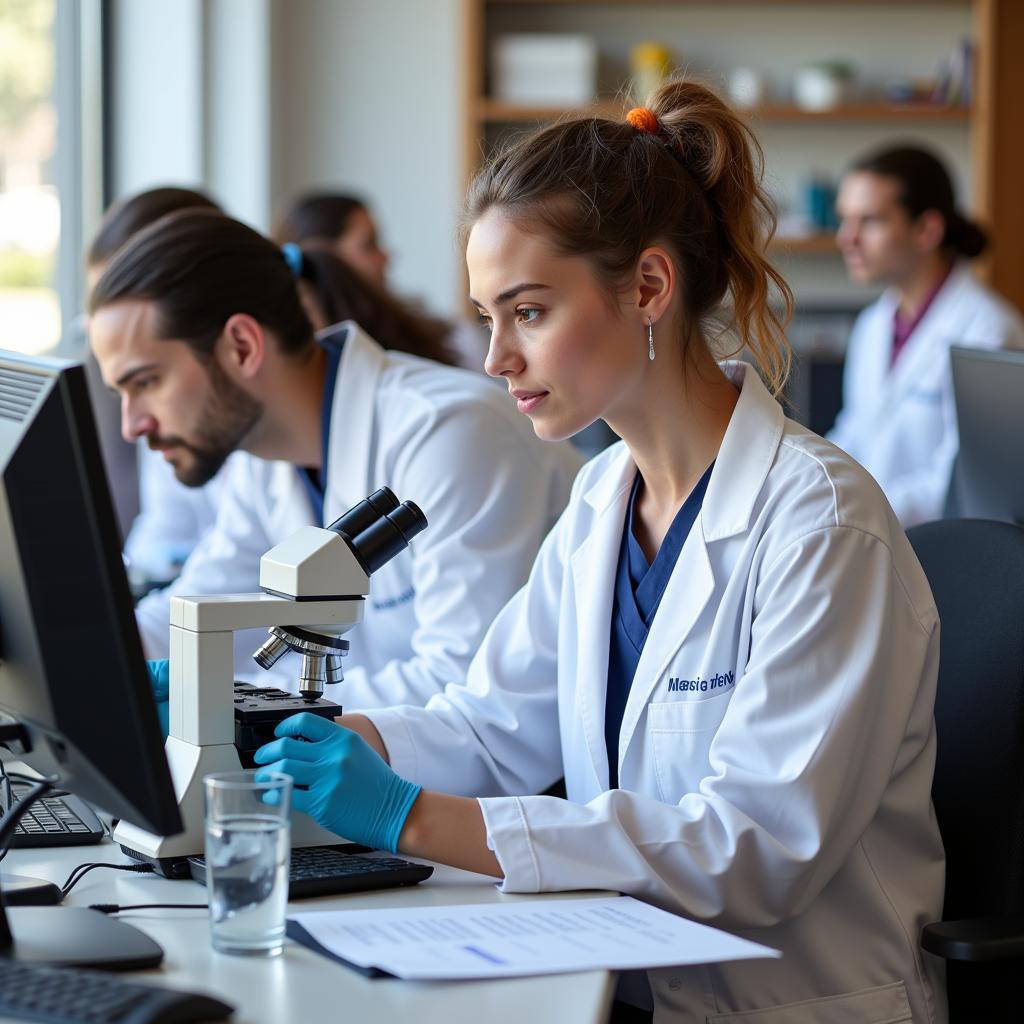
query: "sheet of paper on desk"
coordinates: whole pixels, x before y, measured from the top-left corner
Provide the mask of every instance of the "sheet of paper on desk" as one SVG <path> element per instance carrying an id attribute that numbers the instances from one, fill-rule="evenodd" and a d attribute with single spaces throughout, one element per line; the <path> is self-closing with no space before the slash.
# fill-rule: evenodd
<path id="1" fill-rule="evenodd" d="M 401 978 L 424 980 L 492 978 L 605 969 L 638 969 L 780 956 L 777 951 L 668 913 L 626 896 L 575 900 L 520 900 L 508 903 L 300 913 L 289 918 L 330 953 L 363 968 L 374 967 Z"/>

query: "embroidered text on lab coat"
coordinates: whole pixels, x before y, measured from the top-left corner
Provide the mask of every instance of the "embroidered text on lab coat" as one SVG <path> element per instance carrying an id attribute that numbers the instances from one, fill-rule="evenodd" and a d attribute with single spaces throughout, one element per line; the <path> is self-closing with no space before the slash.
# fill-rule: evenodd
<path id="1" fill-rule="evenodd" d="M 687 679 L 678 677 L 669 677 L 668 684 L 668 692 L 708 692 L 735 686 L 735 674 L 733 670 L 722 673 L 717 673 L 713 676 L 706 678 Z"/>

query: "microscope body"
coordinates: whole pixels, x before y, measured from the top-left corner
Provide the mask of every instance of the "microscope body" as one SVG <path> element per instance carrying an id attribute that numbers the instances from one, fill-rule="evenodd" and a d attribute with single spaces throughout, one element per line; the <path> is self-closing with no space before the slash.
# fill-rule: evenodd
<path id="1" fill-rule="evenodd" d="M 256 733 L 290 714 L 305 710 L 333 718 L 342 708 L 321 698 L 324 683 L 340 680 L 340 659 L 349 645 L 339 638 L 362 620 L 370 574 L 405 547 L 427 524 L 421 512 L 409 501 L 402 505 L 384 488 L 358 504 L 328 528 L 304 527 L 263 555 L 260 564 L 260 593 L 173 597 L 171 601 L 169 731 L 165 749 L 185 831 L 166 838 L 121 821 L 112 836 L 129 856 L 150 862 L 166 877 L 189 877 L 187 858 L 204 852 L 203 777 L 212 772 L 239 771 L 253 750 L 239 750 L 235 740 L 244 734 L 252 743 L 253 727 L 238 728 L 243 719 L 255 724 Z M 254 656 L 261 667 L 268 668 L 290 650 L 303 654 L 299 698 L 281 695 L 279 714 L 250 687 L 236 687 L 234 676 L 234 631 L 266 627 L 272 635 Z M 345 840 L 321 828 L 307 815 L 292 811 L 292 846 L 336 844 Z"/>
<path id="2" fill-rule="evenodd" d="M 171 602 L 169 728 L 165 749 L 185 831 L 166 838 L 122 822 L 115 829 L 114 838 L 129 854 L 151 862 L 167 876 L 189 875 L 185 858 L 204 852 L 203 776 L 210 773 L 241 770 L 245 754 L 236 747 L 234 631 L 262 627 L 303 627 L 324 635 L 339 636 L 361 621 L 370 579 L 353 557 L 346 557 L 345 541 L 328 531 L 309 526 L 268 552 L 261 561 L 261 584 L 278 592 L 174 597 Z M 292 813 L 292 844 L 296 846 L 344 843 L 343 838 L 321 829 L 308 815 Z M 288 587 L 314 594 L 327 572 L 333 575 L 332 589 L 348 591 L 345 597 L 297 599 L 280 593 Z M 329 705 L 332 719 L 342 709 Z M 312 565 L 304 556 L 313 553 Z M 306 710 L 317 711 L 312 701 Z"/>

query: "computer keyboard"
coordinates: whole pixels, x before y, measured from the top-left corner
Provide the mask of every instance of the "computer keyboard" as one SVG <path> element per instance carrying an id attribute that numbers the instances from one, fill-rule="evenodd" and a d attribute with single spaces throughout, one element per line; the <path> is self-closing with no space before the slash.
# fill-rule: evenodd
<path id="1" fill-rule="evenodd" d="M 25 964 L 0 957 L 0 1017 L 53 1024 L 184 1024 L 226 1020 L 234 1012 L 232 1006 L 210 996 L 142 984 L 100 972 Z"/>
<path id="2" fill-rule="evenodd" d="M 105 834 L 103 825 L 91 808 L 81 799 L 70 794 L 57 796 L 49 795 L 35 801 L 15 828 L 10 845 L 15 848 L 85 845 L 101 842 Z M 11 782 L 13 797 L 15 802 L 30 788 L 31 784 L 19 781 Z"/>
<path id="3" fill-rule="evenodd" d="M 365 848 L 350 844 L 341 847 L 327 846 L 296 848 L 291 850 L 289 881 L 289 899 L 295 900 L 325 895 L 342 894 L 415 884 L 428 878 L 434 872 L 432 867 L 377 853 L 370 856 L 364 856 L 360 853 L 372 853 Z M 207 880 L 204 857 L 189 857 L 189 865 L 193 878 L 204 884 Z"/>

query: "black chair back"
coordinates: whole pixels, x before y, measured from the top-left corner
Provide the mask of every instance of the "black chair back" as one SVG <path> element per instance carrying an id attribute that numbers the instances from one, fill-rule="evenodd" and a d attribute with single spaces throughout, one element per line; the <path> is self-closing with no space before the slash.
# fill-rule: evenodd
<path id="1" fill-rule="evenodd" d="M 909 529 L 909 538 L 929 580 L 940 617 L 941 637 L 939 678 L 935 713 L 938 747 L 933 799 L 948 861 L 943 920 L 1024 914 L 1024 528 L 986 520 L 944 520 Z M 954 1021 L 971 1004 L 964 982 L 974 987 L 976 968 L 950 963 L 950 1005 Z"/>

